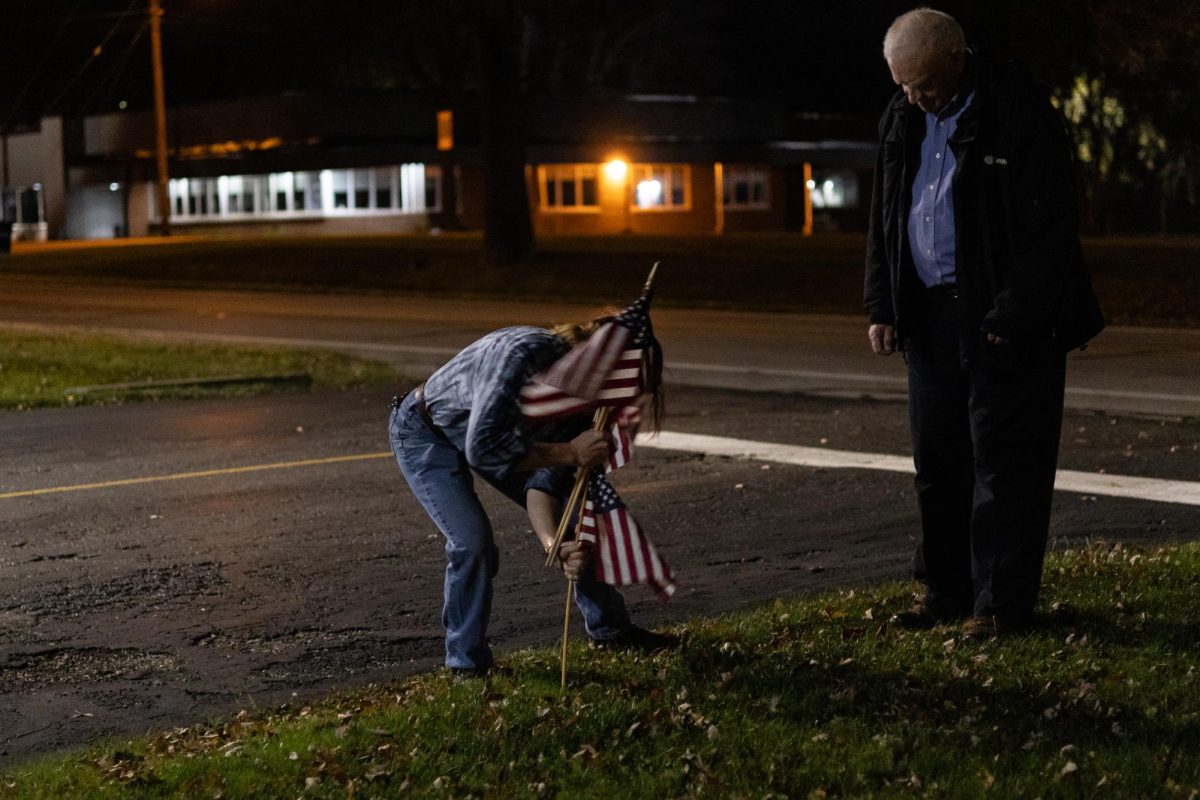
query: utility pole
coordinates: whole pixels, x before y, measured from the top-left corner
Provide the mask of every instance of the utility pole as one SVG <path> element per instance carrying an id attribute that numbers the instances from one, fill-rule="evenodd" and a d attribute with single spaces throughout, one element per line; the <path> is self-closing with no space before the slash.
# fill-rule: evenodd
<path id="1" fill-rule="evenodd" d="M 155 110 L 157 177 L 157 197 L 162 236 L 170 236 L 170 201 L 168 191 L 168 173 L 165 95 L 162 57 L 161 20 L 163 13 L 160 0 L 150 0 L 150 20 Z"/>

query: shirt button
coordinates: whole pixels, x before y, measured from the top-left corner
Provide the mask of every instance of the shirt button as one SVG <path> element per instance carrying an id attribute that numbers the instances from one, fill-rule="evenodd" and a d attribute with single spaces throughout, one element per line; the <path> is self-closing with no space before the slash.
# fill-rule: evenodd
<path id="1" fill-rule="evenodd" d="M 938 122 L 939 126 L 943 126 L 945 125 L 945 121 L 943 120 Z"/>
<path id="2" fill-rule="evenodd" d="M 932 221 L 932 217 L 930 216 L 926 216 L 923 220 L 927 223 L 931 223 Z"/>
<path id="3" fill-rule="evenodd" d="M 940 159 L 941 157 L 941 153 L 935 153 L 934 157 L 936 158 L 934 159 Z"/>
<path id="4" fill-rule="evenodd" d="M 934 184 L 930 184 L 928 188 L 932 191 L 935 189 L 935 185 Z"/>
<path id="5" fill-rule="evenodd" d="M 934 250 L 932 249 L 928 249 L 927 252 L 927 254 L 931 256 L 934 254 Z"/>

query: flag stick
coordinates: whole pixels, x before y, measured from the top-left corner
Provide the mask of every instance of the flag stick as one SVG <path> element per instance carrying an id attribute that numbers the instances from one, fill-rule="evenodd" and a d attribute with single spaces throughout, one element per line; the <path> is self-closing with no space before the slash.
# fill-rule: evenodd
<path id="1" fill-rule="evenodd" d="M 566 688 L 567 660 L 567 652 L 570 612 L 575 586 L 575 579 L 568 578 L 568 582 L 564 612 L 563 637 L 561 656 L 561 688 L 564 692 Z M 582 529 L 583 521 L 582 512 L 577 516 L 575 532 L 575 540 L 578 541 Z"/>
<path id="2" fill-rule="evenodd" d="M 548 549 L 545 565 L 548 567 L 553 565 L 556 558 L 558 549 L 563 539 L 573 511 L 578 503 L 581 518 L 583 503 L 579 501 L 585 487 L 590 470 L 578 468 L 576 472 L 576 480 L 567 504 L 563 509 L 559 524 L 554 541 Z M 607 422 L 611 408 L 607 407 L 597 408 L 594 416 L 592 430 L 602 430 Z"/>
<path id="3" fill-rule="evenodd" d="M 644 285 L 643 294 L 647 294 L 651 292 L 653 288 L 653 285 L 657 270 L 661 262 L 659 261 L 655 261 Z"/>
<path id="4" fill-rule="evenodd" d="M 564 611 L 563 636 L 561 656 L 561 688 L 564 692 L 566 688 L 567 662 L 567 654 L 570 610 L 573 597 L 573 592 L 575 584 L 574 580 L 568 579 L 567 585 L 566 600 Z"/>
<path id="5" fill-rule="evenodd" d="M 579 469 L 576 474 L 576 480 L 566 505 L 562 510 L 558 528 L 554 540 L 547 550 L 545 566 L 553 566 L 557 556 L 557 551 L 565 532 L 572 510 L 578 502 L 579 497 L 587 482 L 583 478 L 583 470 Z"/>
<path id="6" fill-rule="evenodd" d="M 578 541 L 583 522 L 583 512 L 586 501 L 586 484 L 589 471 L 579 467 L 576 473 L 576 480 L 567 504 L 562 512 L 554 541 L 548 550 L 546 565 L 551 566 L 555 560 L 573 510 L 579 505 L 576 521 L 575 540 Z M 575 586 L 574 579 L 568 579 L 564 613 L 560 684 L 561 690 L 565 692 L 566 686 L 570 610 Z M 597 409 L 594 415 L 592 429 L 601 430 L 606 426 L 612 407 L 603 407 Z M 654 279 L 660 262 L 655 261 L 647 278 L 643 290 L 643 295 L 649 295 L 653 290 Z"/>

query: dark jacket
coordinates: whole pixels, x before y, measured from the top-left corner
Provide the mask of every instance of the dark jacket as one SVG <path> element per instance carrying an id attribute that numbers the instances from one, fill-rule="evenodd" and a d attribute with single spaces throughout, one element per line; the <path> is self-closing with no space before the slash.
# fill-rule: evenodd
<path id="1" fill-rule="evenodd" d="M 962 114 L 950 142 L 957 164 L 952 185 L 956 232 L 956 279 L 970 334 L 991 333 L 1029 347 L 1052 341 L 1065 351 L 1083 346 L 1103 328 L 1104 322 L 1083 261 L 1078 235 L 1078 214 L 1073 165 L 1064 124 L 1045 91 L 1025 69 L 1013 62 L 995 66 L 973 56 L 967 66 L 967 81 L 974 84 L 975 98 Z M 907 233 L 913 179 L 919 166 L 920 146 L 925 132 L 924 113 L 898 92 L 889 104 L 879 125 L 880 145 L 875 171 L 867 250 L 864 303 L 871 322 L 894 325 L 902 347 L 922 288 L 912 263 Z"/>

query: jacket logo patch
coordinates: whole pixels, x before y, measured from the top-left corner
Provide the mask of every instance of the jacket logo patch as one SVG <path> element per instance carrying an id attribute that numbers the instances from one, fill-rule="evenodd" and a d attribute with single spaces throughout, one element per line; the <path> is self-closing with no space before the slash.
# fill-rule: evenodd
<path id="1" fill-rule="evenodd" d="M 1000 157 L 995 157 L 991 155 L 986 155 L 983 160 L 985 164 L 990 165 L 994 164 L 1007 166 L 1009 162 L 1005 159 Z"/>

